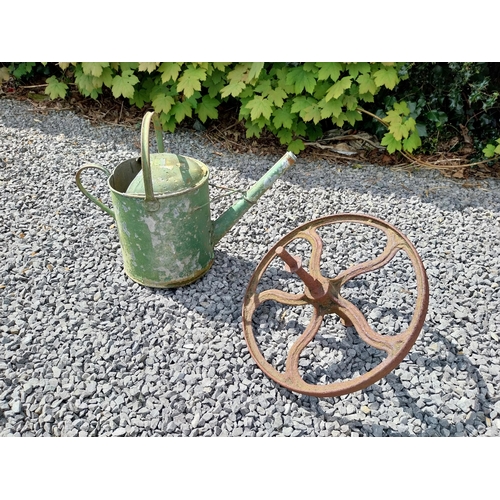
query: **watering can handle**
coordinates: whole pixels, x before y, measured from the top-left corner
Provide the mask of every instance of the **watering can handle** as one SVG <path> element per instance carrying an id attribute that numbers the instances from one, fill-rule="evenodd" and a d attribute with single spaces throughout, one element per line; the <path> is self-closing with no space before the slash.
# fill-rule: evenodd
<path id="1" fill-rule="evenodd" d="M 115 214 L 110 208 L 105 205 L 98 199 L 87 191 L 82 185 L 80 177 L 83 171 L 87 169 L 96 169 L 100 170 L 108 175 L 108 180 L 111 175 L 109 171 L 105 168 L 99 165 L 91 163 L 88 163 L 83 166 L 77 171 L 76 176 L 76 183 L 78 187 L 82 192 L 86 196 L 93 202 L 97 205 L 116 220 Z"/>
<path id="2" fill-rule="evenodd" d="M 151 119 L 153 119 L 153 123 L 156 135 L 159 153 L 164 153 L 164 148 L 161 125 L 159 121 L 158 116 L 152 111 L 146 113 L 143 118 L 141 132 L 141 156 L 143 176 L 145 191 L 145 201 L 148 211 L 156 211 L 159 207 L 159 203 L 154 194 L 150 164 L 149 141 L 149 132 Z"/>

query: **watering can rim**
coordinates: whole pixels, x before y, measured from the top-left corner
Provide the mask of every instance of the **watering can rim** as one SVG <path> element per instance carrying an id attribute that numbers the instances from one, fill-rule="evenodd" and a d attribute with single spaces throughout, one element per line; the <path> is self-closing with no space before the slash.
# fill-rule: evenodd
<path id="1" fill-rule="evenodd" d="M 199 160 L 185 155 L 176 155 L 192 160 L 199 164 L 204 174 L 196 184 L 177 191 L 162 193 L 154 193 L 154 197 L 157 199 L 163 199 L 185 194 L 192 191 L 200 188 L 209 179 L 210 173 L 209 167 Z M 142 169 L 142 164 L 141 157 L 126 160 L 117 165 L 113 171 L 108 177 L 107 182 L 109 189 L 113 192 L 119 195 L 131 198 L 143 199 L 147 198 L 145 193 L 139 194 L 133 193 L 129 193 L 125 191 L 120 191 L 114 188 L 111 184 L 112 179 L 115 174 L 116 170 L 126 163 L 131 162 L 137 162 L 141 164 L 141 171 Z"/>

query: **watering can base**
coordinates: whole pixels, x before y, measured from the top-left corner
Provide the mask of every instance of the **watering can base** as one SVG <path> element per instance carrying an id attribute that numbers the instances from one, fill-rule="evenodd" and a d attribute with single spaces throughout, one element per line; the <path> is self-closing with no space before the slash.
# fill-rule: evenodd
<path id="1" fill-rule="evenodd" d="M 169 288 L 176 288 L 191 284 L 192 283 L 199 279 L 209 271 L 213 264 L 214 259 L 212 259 L 207 266 L 200 270 L 198 270 L 192 275 L 181 278 L 182 279 L 171 280 L 163 282 L 159 280 L 154 280 L 143 277 L 133 276 L 126 269 L 125 272 L 128 277 L 137 283 L 146 286 L 154 288 L 160 288 L 164 289 Z"/>

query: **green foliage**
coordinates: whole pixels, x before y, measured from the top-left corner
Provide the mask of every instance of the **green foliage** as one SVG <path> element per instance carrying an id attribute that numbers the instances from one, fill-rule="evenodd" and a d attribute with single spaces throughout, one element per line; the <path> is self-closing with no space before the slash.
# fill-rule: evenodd
<path id="1" fill-rule="evenodd" d="M 499 154 L 500 143 L 492 144 L 498 135 L 498 107 L 500 84 L 488 71 L 490 63 L 370 63 L 313 62 L 299 63 L 225 62 L 139 62 L 75 62 L 71 63 L 11 63 L 0 75 L 1 80 L 13 75 L 17 79 L 44 74 L 47 85 L 45 92 L 53 99 L 66 97 L 70 83 L 83 95 L 96 99 L 105 91 L 117 98 L 126 99 L 132 106 L 154 108 L 165 130 L 174 131 L 177 125 L 187 119 L 198 119 L 205 124 L 210 119 L 218 119 L 219 107 L 225 103 L 239 108 L 239 119 L 245 123 L 248 137 L 258 137 L 266 130 L 277 136 L 280 142 L 296 153 L 304 149 L 306 141 L 315 141 L 333 127 L 358 128 L 376 133 L 389 152 L 402 151 L 412 152 L 429 146 L 430 135 L 456 133 L 461 123 L 482 144 L 481 150 L 487 158 Z M 487 127 L 490 132 L 480 135 L 481 127 Z M 369 114 L 377 116 L 379 120 L 370 119 Z"/>
<path id="2" fill-rule="evenodd" d="M 56 99 L 56 97 L 65 98 L 68 87 L 65 83 L 59 81 L 55 76 L 52 76 L 47 79 L 47 86 L 44 93 L 49 95 L 51 99 Z"/>
<path id="3" fill-rule="evenodd" d="M 8 68 L 6 67 L 0 67 L 0 82 L 9 80 L 10 76 L 10 73 Z"/>
<path id="4" fill-rule="evenodd" d="M 484 155 L 488 158 L 491 158 L 496 155 L 500 155 L 500 139 L 496 139 L 498 140 L 496 141 L 498 145 L 496 146 L 493 144 L 488 144 L 483 150 Z"/>
<path id="5" fill-rule="evenodd" d="M 404 75 L 390 93 L 383 88 L 371 112 L 382 118 L 392 108 L 396 95 L 398 100 L 406 102 L 410 110 L 410 116 L 416 120 L 416 130 L 421 139 L 421 146 L 424 152 L 433 152 L 437 139 L 444 141 L 456 138 L 463 144 L 467 136 L 473 139 L 475 151 L 496 151 L 494 146 L 486 146 L 489 142 L 498 138 L 500 126 L 500 63 L 412 63 L 403 65 L 399 72 Z M 372 124 L 371 130 L 381 136 L 386 132 L 382 125 Z"/>
<path id="6" fill-rule="evenodd" d="M 24 62 L 13 66 L 11 71 L 13 76 L 19 79 L 31 73 L 36 63 L 30 62 Z"/>

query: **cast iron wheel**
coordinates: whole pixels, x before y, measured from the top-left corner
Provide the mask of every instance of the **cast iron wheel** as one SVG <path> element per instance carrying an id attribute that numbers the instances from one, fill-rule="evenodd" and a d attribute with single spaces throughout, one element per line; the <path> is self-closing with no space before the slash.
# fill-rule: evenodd
<path id="1" fill-rule="evenodd" d="M 360 214 L 338 214 L 317 219 L 304 224 L 288 234 L 272 247 L 259 264 L 251 278 L 244 297 L 242 314 L 244 335 L 252 357 L 263 372 L 273 380 L 289 390 L 311 396 L 322 397 L 339 396 L 366 388 L 381 379 L 399 365 L 414 344 L 424 323 L 429 301 L 428 279 L 422 262 L 414 246 L 405 235 L 388 223 L 378 218 Z M 372 329 L 361 311 L 353 304 L 340 295 L 341 287 L 354 277 L 382 268 L 390 262 L 399 251 L 404 251 L 412 262 L 417 284 L 417 294 L 415 310 L 408 328 L 397 335 L 381 335 Z M 314 338 L 326 314 L 337 314 L 345 326 L 353 326 L 362 340 L 376 349 L 385 351 L 387 356 L 378 366 L 353 379 L 322 385 L 311 384 L 304 381 L 299 372 L 299 358 L 303 350 Z M 323 242 L 316 230 L 323 226 L 340 223 L 352 223 L 370 226 L 383 231 L 387 237 L 387 243 L 382 253 L 374 259 L 354 265 L 333 278 L 325 278 L 320 271 L 320 266 Z M 252 324 L 253 315 L 259 306 L 269 300 L 292 306 L 312 305 L 313 311 L 311 321 L 289 350 L 284 372 L 280 372 L 265 359 L 256 340 Z M 269 289 L 258 293 L 257 289 L 262 277 L 272 261 L 277 258 L 284 261 L 286 270 L 297 275 L 304 283 L 304 291 L 298 295 L 275 289 Z M 300 261 L 288 253 L 284 247 L 299 237 L 307 240 L 312 246 L 308 272 L 302 268 Z"/>

